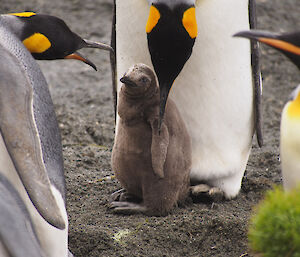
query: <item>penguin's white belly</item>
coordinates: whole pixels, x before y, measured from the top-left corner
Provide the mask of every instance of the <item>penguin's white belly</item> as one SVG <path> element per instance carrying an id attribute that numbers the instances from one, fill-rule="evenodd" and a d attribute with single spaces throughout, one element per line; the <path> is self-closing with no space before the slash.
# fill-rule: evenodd
<path id="1" fill-rule="evenodd" d="M 248 10 L 248 0 L 207 0 L 197 2 L 198 35 L 191 57 L 174 83 L 170 96 L 176 103 L 186 123 L 192 139 L 192 149 L 193 155 L 191 177 L 200 180 L 208 180 L 225 176 L 238 172 L 243 173 L 248 159 L 252 140 L 254 119 L 253 112 L 253 92 L 250 53 L 250 45 L 248 41 L 231 37 L 237 31 L 249 29 Z"/>
<path id="2" fill-rule="evenodd" d="M 67 236 L 68 226 L 67 215 L 64 202 L 59 192 L 52 186 L 52 191 L 57 201 L 60 208 L 62 217 L 64 217 L 66 226 L 65 230 L 60 230 L 54 227 L 44 220 L 38 212 L 32 203 L 17 173 L 7 150 L 1 134 L 0 132 L 0 171 L 10 182 L 18 192 L 20 196 L 24 202 L 30 215 L 40 243 L 42 248 L 44 252 L 46 257 L 68 256 L 67 241 L 68 240 Z"/>
<path id="3" fill-rule="evenodd" d="M 198 35 L 192 54 L 174 83 L 170 95 L 176 104 L 186 124 L 192 140 L 192 163 L 191 178 L 195 180 L 204 180 L 209 182 L 214 186 L 218 186 L 225 191 L 226 196 L 233 197 L 238 193 L 241 181 L 249 155 L 254 130 L 253 91 L 250 54 L 250 43 L 246 40 L 234 38 L 231 36 L 238 31 L 249 29 L 248 0 L 196 0 L 196 12 L 198 28 Z M 117 0 L 117 73 L 118 79 L 133 64 L 141 62 L 151 66 L 151 60 L 147 45 L 145 27 L 148 17 L 149 7 L 146 0 Z"/>

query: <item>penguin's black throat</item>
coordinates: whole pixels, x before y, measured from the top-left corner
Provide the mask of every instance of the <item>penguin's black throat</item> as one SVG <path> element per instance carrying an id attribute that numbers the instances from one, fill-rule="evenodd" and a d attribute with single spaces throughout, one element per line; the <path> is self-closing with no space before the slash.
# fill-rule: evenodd
<path id="1" fill-rule="evenodd" d="M 183 23 L 185 12 L 194 7 L 186 4 L 181 4 L 171 9 L 166 4 L 155 4 L 154 6 L 160 15 L 157 23 L 150 32 L 147 33 L 148 47 L 151 57 L 152 63 L 158 79 L 160 90 L 160 124 L 162 123 L 168 96 L 173 83 L 183 68 L 185 64 L 190 57 L 192 52 L 196 37 L 192 37 Z"/>

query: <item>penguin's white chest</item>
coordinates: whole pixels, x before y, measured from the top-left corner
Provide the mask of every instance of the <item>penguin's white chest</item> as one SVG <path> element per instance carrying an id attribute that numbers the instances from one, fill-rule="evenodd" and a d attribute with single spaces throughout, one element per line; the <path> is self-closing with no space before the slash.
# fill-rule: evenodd
<path id="1" fill-rule="evenodd" d="M 234 38 L 231 36 L 238 31 L 249 29 L 248 0 L 197 0 L 196 5 L 196 15 L 198 27 L 198 36 L 195 43 L 192 54 L 174 83 L 169 96 L 174 100 L 186 124 L 192 140 L 192 163 L 191 178 L 199 180 L 212 180 L 230 176 L 239 172 L 238 190 L 240 186 L 240 180 L 243 175 L 249 155 L 254 128 L 253 99 L 253 92 L 250 53 L 250 43 L 246 40 Z M 146 0 L 117 0 L 117 21 L 116 25 L 117 55 L 117 78 L 123 75 L 129 67 L 136 63 L 142 62 L 153 68 L 147 45 L 147 39 L 145 28 L 149 12 L 149 6 Z"/>
<path id="2" fill-rule="evenodd" d="M 249 42 L 231 37 L 236 31 L 249 29 L 248 1 L 234 0 L 209 0 L 205 1 L 198 1 L 197 10 L 198 36 L 191 57 L 174 83 L 170 96 L 176 103 L 186 123 L 192 139 L 193 155 L 191 177 L 200 180 L 212 179 L 232 174 L 239 171 L 243 173 L 248 159 L 254 127 L 253 106 L 253 94 L 250 46 Z"/>

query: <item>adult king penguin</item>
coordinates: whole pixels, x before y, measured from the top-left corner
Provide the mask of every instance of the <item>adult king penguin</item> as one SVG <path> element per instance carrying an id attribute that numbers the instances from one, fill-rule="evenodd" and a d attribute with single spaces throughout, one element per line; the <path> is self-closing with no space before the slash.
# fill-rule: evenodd
<path id="1" fill-rule="evenodd" d="M 295 188 L 300 182 L 300 163 L 299 159 L 300 147 L 300 139 L 299 135 L 300 127 L 300 84 L 294 91 L 290 100 L 285 106 L 282 112 L 280 134 L 280 152 L 284 189 L 289 190 Z M 254 30 L 250 31 L 243 31 L 236 34 L 234 36 L 248 38 L 268 45 L 280 51 L 285 55 L 300 69 L 300 32 L 282 33 L 273 33 L 266 31 L 261 31 Z"/>
<path id="2" fill-rule="evenodd" d="M 116 51 L 116 78 L 122 76 L 131 65 L 138 63 L 144 63 L 154 68 L 160 85 L 160 114 L 162 123 L 168 95 L 174 100 L 186 125 L 192 141 L 192 158 L 191 181 L 196 184 L 201 183 L 209 184 L 209 189 L 207 193 L 211 194 L 219 189 L 224 193 L 227 199 L 235 197 L 239 191 L 251 148 L 253 134 L 256 129 L 259 145 L 262 145 L 261 122 L 261 91 L 257 44 L 235 40 L 231 36 L 235 31 L 244 29 L 255 28 L 255 4 L 253 0 L 129 0 L 115 0 L 116 21 L 113 27 L 113 41 Z M 120 89 L 120 82 L 116 90 Z"/>
<path id="3" fill-rule="evenodd" d="M 37 59 L 50 59 L 75 58 L 85 62 L 95 68 L 94 64 L 75 52 L 80 48 L 87 47 L 96 47 L 109 50 L 109 46 L 84 40 L 70 30 L 63 21 L 55 17 L 46 15 L 40 15 L 30 12 L 0 15 L 0 54 L 1 58 L 0 73 L 0 175 L 6 179 L 8 184 L 15 189 L 19 196 L 13 199 L 20 198 L 25 205 L 30 217 L 24 216 L 24 220 L 30 220 L 43 256 L 55 257 L 72 255 L 68 252 L 68 222 L 65 202 L 66 198 L 61 139 L 52 101 L 45 78 L 33 57 Z M 0 246 L 10 252 L 9 246 L 20 247 L 22 246 L 3 241 L 5 230 L 1 227 L 1 238 Z M 6 216 L 1 213 L 0 218 L 1 223 Z M 7 206 L 4 200 L 0 204 Z M 28 223 L 27 231 L 31 229 Z M 25 231 L 20 228 L 20 233 Z"/>

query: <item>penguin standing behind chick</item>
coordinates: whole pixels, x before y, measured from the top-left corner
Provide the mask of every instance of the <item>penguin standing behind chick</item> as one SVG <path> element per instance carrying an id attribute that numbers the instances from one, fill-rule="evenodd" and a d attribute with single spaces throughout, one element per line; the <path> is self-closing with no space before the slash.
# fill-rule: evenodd
<path id="1" fill-rule="evenodd" d="M 283 180 L 283 185 L 286 190 L 290 190 L 297 187 L 300 182 L 300 160 L 299 162 L 300 151 L 300 85 L 292 92 L 292 99 L 286 103 L 281 116 L 280 139 L 280 153 L 282 170 Z M 241 31 L 233 36 L 248 38 L 268 45 L 280 51 L 285 55 L 300 69 L 300 32 L 282 33 L 273 33 L 266 31 L 250 30 L 252 31 Z"/>
<path id="2" fill-rule="evenodd" d="M 135 213 L 139 212 L 151 215 L 166 215 L 176 206 L 178 202 L 183 202 L 187 196 L 189 191 L 189 176 L 191 165 L 191 142 L 185 125 L 173 101 L 169 100 L 166 110 L 164 122 L 159 131 L 159 89 L 154 72 L 147 66 L 143 64 L 137 64 L 130 68 L 127 72 L 121 79 L 123 85 L 119 93 L 118 113 L 120 117 L 120 121 L 112 154 L 112 167 L 115 172 L 118 179 L 127 192 L 121 195 L 119 201 L 115 201 L 111 203 L 111 208 L 117 213 Z M 140 199 L 141 203 L 137 202 L 122 200 L 125 198 Z"/>
<path id="3" fill-rule="evenodd" d="M 81 60 L 95 68 L 94 64 L 76 52 L 79 48 L 94 47 L 110 50 L 109 46 L 84 40 L 70 30 L 62 20 L 48 15 L 40 15 L 30 12 L 0 15 L 0 91 L 0 174 L 4 179 L 0 184 L 5 187 L 0 192 L 7 192 L 0 198 L 11 197 L 11 205 L 4 200 L 0 202 L 1 208 L 5 208 L 6 213 L 17 211 L 18 220 L 24 220 L 23 227 L 9 226 L 0 226 L 0 252 L 5 250 L 8 256 L 23 257 L 26 251 L 24 241 L 23 235 L 31 237 L 37 242 L 35 255 L 29 256 L 64 257 L 72 255 L 68 250 L 68 222 L 66 210 L 66 194 L 62 152 L 61 139 L 53 104 L 46 81 L 37 63 L 33 58 L 50 60 L 68 58 Z M 1 209 L 0 224 L 8 224 L 7 215 L 2 215 L 5 209 Z M 21 201 L 25 208 L 17 208 L 15 202 Z M 14 190 L 8 190 L 9 186 Z M 15 247 L 19 251 L 14 251 Z"/>
<path id="4" fill-rule="evenodd" d="M 240 189 L 242 180 L 251 149 L 254 131 L 256 131 L 259 144 L 262 145 L 261 108 L 261 94 L 260 73 L 258 67 L 257 45 L 241 40 L 235 40 L 230 36 L 236 31 L 255 27 L 255 0 L 115 0 L 115 20 L 112 41 L 116 49 L 116 76 L 122 75 L 133 64 L 142 62 L 154 68 L 159 82 L 161 97 L 161 114 L 162 118 L 167 99 L 171 98 L 175 103 L 181 114 L 190 135 L 192 143 L 192 166 L 190 174 L 191 181 L 195 186 L 192 191 L 194 195 L 206 195 L 214 199 L 224 192 L 225 198 L 230 199 L 236 197 Z M 116 91 L 120 89 L 120 82 L 116 87 Z M 117 118 L 116 127 L 119 127 Z M 202 184 L 208 185 L 203 188 Z"/>

